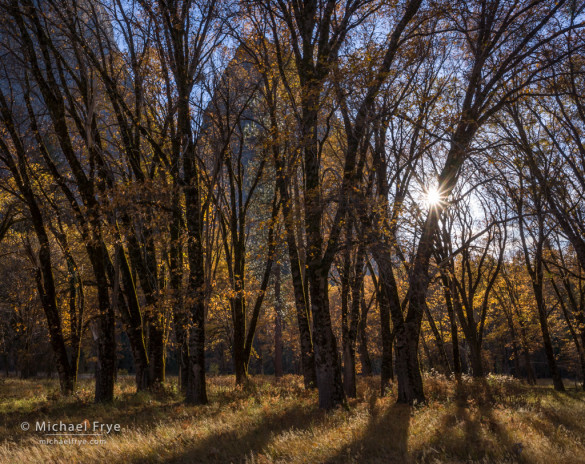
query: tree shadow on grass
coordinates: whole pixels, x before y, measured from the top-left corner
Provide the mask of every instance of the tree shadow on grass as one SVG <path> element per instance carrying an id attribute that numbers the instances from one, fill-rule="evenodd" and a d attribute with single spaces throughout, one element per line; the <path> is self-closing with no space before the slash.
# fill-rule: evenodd
<path id="1" fill-rule="evenodd" d="M 540 393 L 539 400 L 533 404 L 534 413 L 526 416 L 525 419 L 534 430 L 547 437 L 552 444 L 562 449 L 564 441 L 570 441 L 579 443 L 582 449 L 585 448 L 585 443 L 582 438 L 585 437 L 585 424 L 582 415 L 578 412 L 582 410 L 579 403 L 583 401 L 581 392 L 577 390 L 562 392 L 558 392 L 550 388 Z M 549 401 L 542 401 L 545 399 Z"/>
<path id="2" fill-rule="evenodd" d="M 522 454 L 522 443 L 515 443 L 507 429 L 496 419 L 493 409 L 495 401 L 488 383 L 483 379 L 474 379 L 471 385 L 465 385 L 458 379 L 456 386 L 456 393 L 452 412 L 446 414 L 432 437 L 425 443 L 424 448 L 414 451 L 412 457 L 417 462 L 433 462 L 437 459 L 441 460 L 476 461 L 499 462 L 503 461 L 508 462 L 528 463 L 527 459 Z"/>
<path id="3" fill-rule="evenodd" d="M 365 430 L 360 437 L 341 449 L 335 456 L 327 460 L 327 464 L 346 463 L 354 462 L 359 463 L 403 463 L 407 461 L 408 453 L 408 438 L 411 413 L 413 408 L 408 405 L 394 403 L 386 409 L 379 410 L 375 405 L 376 397 L 372 396 L 369 402 L 370 420 Z"/>
<path id="4" fill-rule="evenodd" d="M 143 399 L 117 400 L 110 404 L 96 404 L 68 399 L 64 401 L 47 401 L 41 404 L 33 410 L 15 411 L 0 416 L 0 441 L 9 440 L 16 443 L 34 436 L 42 437 L 45 432 L 36 432 L 36 422 L 55 424 L 62 422 L 66 424 L 80 424 L 87 420 L 92 428 L 94 420 L 104 424 L 120 424 L 122 429 L 129 428 L 151 423 L 169 421 L 174 419 L 168 412 L 174 408 L 183 406 L 178 401 L 163 403 Z M 29 425 L 28 429 L 23 428 L 24 423 Z"/>
<path id="5" fill-rule="evenodd" d="M 154 462 L 181 463 L 231 463 L 244 462 L 253 455 L 265 452 L 265 448 L 275 435 L 288 431 L 308 430 L 313 427 L 317 427 L 327 419 L 326 413 L 318 409 L 316 405 L 310 408 L 301 408 L 296 405 L 277 412 L 264 412 L 260 421 L 253 421 L 250 427 L 237 429 L 229 428 L 202 439 L 195 439 L 188 434 L 184 439 L 179 435 L 173 443 L 160 442 L 149 450 L 149 454 L 130 455 L 125 462 L 134 463 Z"/>

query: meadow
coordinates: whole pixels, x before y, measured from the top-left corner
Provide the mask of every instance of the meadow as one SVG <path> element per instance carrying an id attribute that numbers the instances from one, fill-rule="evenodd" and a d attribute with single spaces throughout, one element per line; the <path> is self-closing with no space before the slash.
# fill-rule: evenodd
<path id="1" fill-rule="evenodd" d="M 246 388 L 233 388 L 233 377 L 211 377 L 209 381 L 209 406 L 186 406 L 173 378 L 158 392 L 137 394 L 130 377 L 118 378 L 114 403 L 94 405 L 91 379 L 81 380 L 74 396 L 61 397 L 55 380 L 24 380 L 9 378 L 0 380 L 0 463 L 157 463 L 161 462 L 206 463 L 388 463 L 396 462 L 447 463 L 483 462 L 488 463 L 585 463 L 585 392 L 575 388 L 560 394 L 547 385 L 530 386 L 505 376 L 489 376 L 480 382 L 465 376 L 458 381 L 434 375 L 424 377 L 428 403 L 413 407 L 396 404 L 394 390 L 382 399 L 378 394 L 376 377 L 359 379 L 357 398 L 349 400 L 347 407 L 327 412 L 318 409 L 316 391 L 305 391 L 300 377 L 286 376 L 278 380 L 267 376 L 254 376 Z M 120 424 L 121 431 L 100 435 L 100 444 L 43 444 L 43 433 L 34 431 L 35 422 Z M 22 431 L 24 421 L 32 427 Z"/>

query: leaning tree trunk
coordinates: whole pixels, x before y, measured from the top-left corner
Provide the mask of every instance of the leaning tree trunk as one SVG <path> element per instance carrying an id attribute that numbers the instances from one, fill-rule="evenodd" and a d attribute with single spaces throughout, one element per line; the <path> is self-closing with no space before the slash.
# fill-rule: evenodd
<path id="1" fill-rule="evenodd" d="M 47 320 L 51 345 L 54 355 L 60 382 L 61 391 L 65 394 L 71 394 L 75 387 L 75 381 L 77 373 L 75 367 L 70 364 L 62 331 L 61 322 L 57 305 L 57 295 L 52 270 L 50 244 L 44 227 L 40 210 L 35 201 L 33 206 L 29 203 L 29 209 L 33 218 L 33 223 L 40 246 L 38 255 L 40 266 L 36 274 L 37 287 L 42 304 Z"/>

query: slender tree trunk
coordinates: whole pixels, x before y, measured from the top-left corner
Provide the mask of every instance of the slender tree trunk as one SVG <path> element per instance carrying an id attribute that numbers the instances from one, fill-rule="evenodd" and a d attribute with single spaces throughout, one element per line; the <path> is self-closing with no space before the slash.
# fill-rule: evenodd
<path id="1" fill-rule="evenodd" d="M 40 247 L 38 255 L 40 265 L 36 275 L 37 287 L 46 317 L 49 330 L 50 341 L 53 351 L 60 382 L 61 391 L 65 394 L 71 394 L 75 388 L 77 371 L 70 364 L 62 331 L 61 322 L 57 305 L 56 292 L 53 279 L 50 246 L 40 214 L 40 209 L 36 208 L 36 202 L 31 211 L 36 217 L 33 221 L 39 242 Z"/>
<path id="2" fill-rule="evenodd" d="M 528 341 L 528 337 L 526 332 L 526 328 L 523 321 L 519 320 L 520 330 L 521 334 L 522 348 L 527 380 L 530 385 L 536 385 L 536 380 L 534 372 L 532 365 L 529 347 Z"/>
<path id="3" fill-rule="evenodd" d="M 174 188 L 171 194 L 173 207 L 169 233 L 170 237 L 169 256 L 169 284 L 172 294 L 173 324 L 174 332 L 177 343 L 179 367 L 179 387 L 182 392 L 186 392 L 188 383 L 188 377 L 189 369 L 188 362 L 189 356 L 188 333 L 188 316 L 181 293 L 183 276 L 183 252 L 181 244 L 182 222 L 181 211 L 179 208 L 181 196 L 177 188 Z M 178 177 L 178 171 L 175 167 L 174 177 Z"/>
<path id="4" fill-rule="evenodd" d="M 394 379 L 393 358 L 393 346 L 396 331 L 391 331 L 390 324 L 391 314 L 388 299 L 382 289 L 378 294 L 378 301 L 380 317 L 380 330 L 382 342 L 381 382 L 380 386 L 381 390 L 381 395 L 384 396 L 387 388 Z"/>
<path id="5" fill-rule="evenodd" d="M 308 292 L 305 277 L 305 258 L 304 251 L 300 250 L 295 237 L 295 225 L 293 202 L 289 191 L 290 181 L 287 177 L 287 173 L 293 172 L 282 159 L 279 144 L 279 137 L 280 133 L 276 113 L 276 103 L 269 88 L 271 80 L 264 75 L 265 83 L 267 87 L 266 95 L 270 116 L 271 131 L 276 141 L 271 146 L 277 172 L 276 181 L 281 199 L 287 246 L 292 279 L 300 343 L 301 359 L 301 367 L 305 388 L 316 388 L 316 380 L 315 362 L 309 316 Z M 303 237 L 299 230 L 298 237 L 299 244 L 303 245 Z M 300 228 L 302 223 L 299 216 L 295 224 Z"/>
<path id="6" fill-rule="evenodd" d="M 27 169 L 26 150 L 18 134 L 4 95 L 0 88 L 0 114 L 10 136 L 17 156 L 17 163 L 14 162 L 12 151 L 2 139 L 0 146 L 0 152 L 4 161 L 13 175 L 16 185 L 23 196 L 28 207 L 36 236 L 39 243 L 38 259 L 39 265 L 35 275 L 38 293 L 47 319 L 50 341 L 58 371 L 61 391 L 66 394 L 72 393 L 75 387 L 77 372 L 75 367 L 70 364 L 63 334 L 57 299 L 57 293 L 53 273 L 50 243 L 41 210 L 32 188 Z"/>
<path id="7" fill-rule="evenodd" d="M 178 83 L 179 89 L 178 119 L 180 128 L 179 132 L 186 141 L 185 152 L 183 156 L 183 168 L 185 175 L 185 183 L 184 190 L 186 206 L 186 217 L 188 241 L 189 276 L 188 281 L 188 297 L 190 301 L 188 306 L 191 318 L 189 329 L 189 354 L 188 365 L 189 369 L 186 394 L 186 402 L 193 404 L 207 404 L 205 369 L 205 300 L 204 296 L 205 282 L 201 214 L 201 200 L 199 188 L 199 180 L 196 169 L 195 149 L 192 138 L 191 129 L 191 120 L 189 108 L 189 93 L 180 87 L 186 83 Z"/>
<path id="8" fill-rule="evenodd" d="M 339 271 L 341 282 L 341 302 L 342 336 L 342 351 L 343 373 L 343 384 L 345 395 L 351 398 L 355 393 L 355 374 L 354 361 L 352 357 L 350 343 L 350 314 L 350 304 L 351 254 L 351 221 L 348 220 L 346 230 L 346 242 L 343 251 L 342 265 Z"/>
<path id="9" fill-rule="evenodd" d="M 453 372 L 456 376 L 460 376 L 462 372 L 461 367 L 461 362 L 458 338 L 458 330 L 456 318 L 454 313 L 452 293 L 451 290 L 451 284 L 447 278 L 443 276 L 443 287 L 447 310 L 450 323 L 450 327 L 452 344 Z"/>
<path id="10" fill-rule="evenodd" d="M 289 194 L 285 177 L 286 170 L 284 165 L 280 159 L 277 147 L 273 150 L 278 171 L 277 182 L 282 201 L 282 206 L 288 253 L 292 279 L 296 313 L 299 332 L 301 355 L 301 366 L 305 388 L 316 388 L 315 357 L 309 320 L 309 311 L 308 298 L 303 270 L 304 266 L 300 256 L 295 235 L 295 224 L 293 218 L 293 211 L 291 207 L 291 199 Z M 303 238 L 299 236 L 299 242 Z"/>
<path id="11" fill-rule="evenodd" d="M 129 339 L 135 365 L 136 375 L 136 385 L 138 391 L 147 390 L 151 385 L 151 378 L 149 366 L 149 359 L 147 351 L 143 328 L 143 322 L 142 315 L 138 301 L 134 280 L 122 245 L 120 244 L 116 248 L 115 262 L 113 266 L 113 271 L 110 271 L 110 280 L 119 282 L 120 276 L 124 287 L 124 293 L 118 292 L 117 299 L 117 303 L 124 327 Z"/>
<path id="12" fill-rule="evenodd" d="M 516 327 L 515 328 L 511 312 L 509 309 L 506 309 L 502 301 L 498 298 L 498 301 L 501 307 L 505 314 L 508 325 L 509 330 L 512 343 L 512 351 L 514 359 L 514 363 L 515 377 L 520 378 L 520 353 L 517 334 Z"/>
<path id="13" fill-rule="evenodd" d="M 186 394 L 186 402 L 194 404 L 207 404 L 207 399 L 205 373 L 205 310 L 203 301 L 199 302 L 190 308 L 193 314 L 192 325 L 189 331 L 189 353 L 188 366 L 189 370 Z"/>
<path id="14" fill-rule="evenodd" d="M 365 246 L 360 242 L 357 250 L 353 276 L 351 284 L 351 311 L 349 315 L 348 325 L 347 342 L 344 347 L 344 388 L 347 396 L 353 398 L 357 397 L 356 384 L 355 348 L 358 331 L 360 308 L 363 296 L 362 293 L 364 269 Z"/>
<path id="15" fill-rule="evenodd" d="M 435 340 L 439 353 L 441 363 L 445 373 L 447 373 L 451 371 L 447 354 L 445 348 L 443 340 L 441 336 L 426 302 L 425 303 L 425 313 Z"/>
<path id="16" fill-rule="evenodd" d="M 404 319 L 392 266 L 392 262 L 388 247 L 382 245 L 378 241 L 373 249 L 376 262 L 380 271 L 380 286 L 384 295 L 383 302 L 386 298 L 393 325 L 393 329 L 395 356 L 395 367 L 394 371 L 398 382 L 398 402 L 410 404 L 425 401 L 418 357 L 418 347 L 420 331 L 420 322 L 416 318 L 412 319 L 412 312 L 410 318 Z M 383 311 L 381 305 L 380 312 L 382 318 Z M 385 330 L 386 323 L 381 329 Z M 385 389 L 384 383 L 381 388 Z"/>
<path id="17" fill-rule="evenodd" d="M 393 346 L 396 332 L 391 330 L 390 326 L 391 316 L 396 318 L 396 320 L 401 321 L 403 316 L 399 310 L 396 315 L 392 315 L 391 301 L 388 296 L 390 292 L 396 292 L 394 277 L 391 268 L 381 268 L 387 263 L 388 257 L 383 258 L 381 254 L 376 260 L 380 273 L 380 279 L 377 279 L 374 270 L 369 261 L 367 263 L 374 285 L 380 318 L 380 331 L 382 346 L 380 393 L 384 397 L 390 384 L 394 380 L 393 357 Z M 393 293 L 393 300 L 396 305 L 397 299 L 397 293 Z M 383 251 L 377 247 L 373 247 L 374 253 Z M 386 272 L 389 276 L 385 278 L 381 276 Z"/>
<path id="18" fill-rule="evenodd" d="M 305 388 L 314 388 L 317 386 L 315 364 L 315 356 L 310 326 L 308 308 L 305 290 L 303 274 L 301 270 L 299 258 L 294 241 L 294 236 L 285 219 L 289 256 L 289 261 L 291 268 L 296 313 L 299 332 L 301 355 L 301 368 L 303 376 Z M 287 209 L 283 205 L 283 210 Z"/>
<path id="19" fill-rule="evenodd" d="M 246 321 L 243 307 L 243 299 L 240 297 L 235 297 L 232 302 L 234 315 L 233 320 L 234 325 L 233 332 L 233 355 L 234 369 L 236 381 L 236 385 L 242 385 L 247 379 L 247 364 L 244 353 L 245 343 L 245 334 L 246 328 L 245 323 Z"/>
<path id="20" fill-rule="evenodd" d="M 365 302 L 365 298 L 362 298 L 361 303 L 362 310 L 360 319 L 359 328 L 358 348 L 362 367 L 362 375 L 367 376 L 372 376 L 372 364 L 368 349 L 367 322 L 367 317 L 369 310 L 369 305 Z"/>
<path id="21" fill-rule="evenodd" d="M 555 390 L 559 391 L 563 391 L 565 390 L 561 376 L 558 370 L 552 342 L 550 335 L 542 290 L 541 286 L 537 284 L 535 287 L 535 295 L 537 304 L 539 321 L 543 338 L 543 342 L 547 359 L 547 361 Z"/>
<path id="22" fill-rule="evenodd" d="M 585 351 L 580 339 L 580 337 L 582 341 L 583 329 L 581 331 L 581 338 L 575 329 L 571 320 L 567 306 L 559 289 L 555 281 L 551 277 L 551 283 L 554 289 L 561 307 L 562 313 L 576 348 L 579 358 L 581 370 L 583 377 L 582 389 L 585 390 Z M 567 292 L 568 300 L 576 317 L 578 325 L 582 327 L 582 312 L 572 292 L 570 283 L 565 280 L 565 287 Z M 548 266 L 545 270 L 549 271 Z"/>
<path id="23" fill-rule="evenodd" d="M 281 272 L 280 263 L 275 266 L 274 284 L 275 312 L 274 359 L 275 377 L 278 378 L 282 377 L 283 373 L 283 351 L 282 328 L 282 320 L 281 313 L 282 309 L 281 294 Z"/>

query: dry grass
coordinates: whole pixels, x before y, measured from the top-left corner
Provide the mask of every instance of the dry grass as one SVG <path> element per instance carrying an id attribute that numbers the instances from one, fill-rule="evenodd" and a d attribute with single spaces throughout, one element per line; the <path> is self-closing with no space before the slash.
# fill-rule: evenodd
<path id="1" fill-rule="evenodd" d="M 210 405 L 194 407 L 184 405 L 172 382 L 165 392 L 156 394 L 134 393 L 131 379 L 122 379 L 117 386 L 115 403 L 106 406 L 92 404 L 91 383 L 83 381 L 75 397 L 65 398 L 55 393 L 55 381 L 27 381 L 8 379 L 0 384 L 0 463 L 83 463 L 98 462 L 119 463 L 178 462 L 319 463 L 460 462 L 585 463 L 585 393 L 573 391 L 560 395 L 547 386 L 530 387 L 504 377 L 490 377 L 481 383 L 465 378 L 459 383 L 440 376 L 426 377 L 428 404 L 413 408 L 395 404 L 394 397 L 377 398 L 377 379 L 360 379 L 358 398 L 350 401 L 349 408 L 326 413 L 317 409 L 316 393 L 304 391 L 299 377 L 287 376 L 279 381 L 266 377 L 256 377 L 246 390 L 233 388 L 233 378 L 215 377 L 209 380 Z M 105 445 L 55 445 L 39 444 L 42 433 L 21 430 L 20 423 L 42 421 L 80 423 L 86 420 L 120 424 L 123 431 L 107 435 Z"/>

